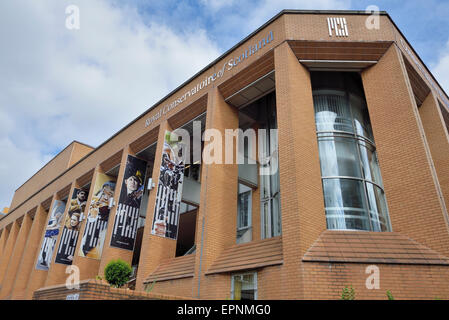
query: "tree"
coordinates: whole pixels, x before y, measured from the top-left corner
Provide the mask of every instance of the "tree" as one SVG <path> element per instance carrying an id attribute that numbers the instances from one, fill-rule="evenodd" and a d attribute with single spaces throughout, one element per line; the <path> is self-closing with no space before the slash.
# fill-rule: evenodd
<path id="1" fill-rule="evenodd" d="M 130 277 L 132 273 L 132 269 L 130 265 L 121 259 L 111 260 L 107 265 L 104 270 L 105 277 L 107 281 L 111 286 L 119 288 L 123 286 L 127 282 L 128 282 Z"/>

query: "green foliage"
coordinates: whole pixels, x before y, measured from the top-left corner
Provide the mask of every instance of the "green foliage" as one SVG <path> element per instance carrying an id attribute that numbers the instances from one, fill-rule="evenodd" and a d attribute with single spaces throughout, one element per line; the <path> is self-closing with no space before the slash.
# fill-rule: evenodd
<path id="1" fill-rule="evenodd" d="M 132 269 L 130 265 L 121 259 L 111 260 L 107 265 L 104 270 L 105 278 L 110 285 L 118 288 L 122 287 L 125 283 L 129 281 L 129 277 L 130 277 L 132 273 Z"/>
<path id="2" fill-rule="evenodd" d="M 351 284 L 351 286 L 350 287 L 346 286 L 347 287 L 343 288 L 341 296 L 341 300 L 355 300 L 355 291 Z"/>
<path id="3" fill-rule="evenodd" d="M 386 294 L 389 301 L 390 300 L 395 300 L 395 299 L 390 290 L 387 290 Z"/>
<path id="4" fill-rule="evenodd" d="M 97 275 L 96 278 L 96 280 L 102 280 L 103 278 L 99 275 Z"/>

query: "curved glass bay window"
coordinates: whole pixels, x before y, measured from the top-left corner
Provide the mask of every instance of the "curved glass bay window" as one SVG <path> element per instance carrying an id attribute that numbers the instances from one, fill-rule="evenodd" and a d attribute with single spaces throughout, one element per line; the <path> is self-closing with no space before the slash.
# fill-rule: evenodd
<path id="1" fill-rule="evenodd" d="M 341 72 L 312 72 L 312 86 L 321 170 L 324 195 L 327 225 L 327 229 L 350 230 L 383 231 L 391 231 L 391 227 L 388 214 L 370 121 L 361 83 L 360 77 L 357 73 Z"/>

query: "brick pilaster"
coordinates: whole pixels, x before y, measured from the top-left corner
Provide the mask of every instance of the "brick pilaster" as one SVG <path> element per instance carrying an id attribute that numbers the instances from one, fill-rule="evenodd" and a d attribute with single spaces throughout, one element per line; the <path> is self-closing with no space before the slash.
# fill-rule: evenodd
<path id="1" fill-rule="evenodd" d="M 160 263 L 162 261 L 168 258 L 174 258 L 176 253 L 176 240 L 161 237 L 151 234 L 152 225 L 158 187 L 157 187 L 159 179 L 163 148 L 166 130 L 172 130 L 167 120 L 160 123 L 157 144 L 152 175 L 152 178 L 156 186 L 155 188 L 151 190 L 148 201 L 146 217 L 142 240 L 141 252 L 140 256 L 136 282 L 136 290 L 144 290 L 143 282 L 148 275 L 152 273 Z"/>
<path id="2" fill-rule="evenodd" d="M 39 242 L 44 230 L 47 214 L 41 206 L 38 206 L 34 217 L 30 231 L 20 263 L 19 263 L 17 275 L 13 286 L 12 295 L 12 299 L 25 299 L 25 290 L 27 286 L 30 276 L 35 265 L 37 255 L 39 251 Z"/>
<path id="3" fill-rule="evenodd" d="M 17 238 L 20 228 L 20 226 L 17 220 L 13 222 L 13 223 L 10 230 L 8 239 L 6 243 L 4 251 L 0 260 L 0 283 L 3 288 L 4 283 L 4 279 L 11 257 L 11 255 L 13 251 Z"/>
<path id="4" fill-rule="evenodd" d="M 275 48 L 276 95 L 279 147 L 280 198 L 281 199 L 283 252 L 284 262 L 281 274 L 281 279 L 284 299 L 301 299 L 303 295 L 303 289 L 301 265 L 301 258 L 307 250 L 326 228 L 326 224 L 318 149 L 310 74 L 306 68 L 300 64 L 287 42 Z"/>
<path id="5" fill-rule="evenodd" d="M 393 231 L 404 233 L 419 242 L 447 256 L 449 255 L 449 239 L 446 218 L 447 214 L 441 190 L 437 180 L 430 153 L 410 83 L 406 71 L 402 55 L 396 45 L 392 45 L 377 64 L 362 72 L 362 78 L 378 156 Z"/>
<path id="6" fill-rule="evenodd" d="M 5 299 L 10 295 L 16 276 L 22 276 L 16 273 L 25 248 L 26 241 L 28 237 L 32 222 L 29 212 L 23 216 L 23 217 L 14 247 L 12 251 L 11 258 L 8 265 L 2 285 L 0 292 L 0 299 Z"/>
<path id="7" fill-rule="evenodd" d="M 201 197 L 196 229 L 196 241 L 197 247 L 196 252 L 195 273 L 192 296 L 199 298 L 206 297 L 212 299 L 224 299 L 229 296 L 231 282 L 228 275 L 222 275 L 206 276 L 205 274 L 210 266 L 225 248 L 232 246 L 236 243 L 236 233 L 238 181 L 238 164 L 205 164 L 203 158 L 201 182 Z M 214 88 L 208 99 L 206 123 L 206 129 L 216 129 L 222 134 L 222 149 L 223 163 L 225 158 L 225 129 L 239 129 L 238 110 L 225 102 L 223 97 L 218 89 Z M 205 142 L 205 150 L 210 142 Z"/>
<path id="8" fill-rule="evenodd" d="M 109 217 L 108 230 L 107 230 L 103 252 L 99 269 L 99 275 L 104 276 L 104 269 L 109 262 L 113 259 L 117 259 L 119 258 L 127 263 L 132 264 L 133 251 L 112 247 L 110 245 L 112 233 L 113 230 L 117 212 L 117 207 L 125 172 L 126 164 L 129 153 L 130 155 L 129 145 L 123 151 L 121 159 L 120 167 L 117 179 L 115 192 L 114 197 L 116 205 L 111 209 Z"/>

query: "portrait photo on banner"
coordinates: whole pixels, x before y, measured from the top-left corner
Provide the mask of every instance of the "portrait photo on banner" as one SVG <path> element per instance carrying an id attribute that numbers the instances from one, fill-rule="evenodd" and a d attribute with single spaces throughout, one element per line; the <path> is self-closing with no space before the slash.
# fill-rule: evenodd
<path id="1" fill-rule="evenodd" d="M 55 263 L 70 265 L 72 264 L 77 243 L 79 237 L 80 227 L 87 201 L 88 191 L 83 189 L 74 188 L 67 215 L 64 221 L 64 226 L 61 235 L 61 240 L 59 244 L 55 259 Z"/>
<path id="2" fill-rule="evenodd" d="M 48 271 L 49 269 L 52 258 L 54 249 L 57 241 L 62 220 L 66 205 L 66 201 L 55 200 L 53 206 L 51 210 L 50 217 L 46 228 L 44 234 L 36 265 L 36 269 Z"/>
<path id="3" fill-rule="evenodd" d="M 162 154 L 159 178 L 156 192 L 157 192 L 153 218 L 152 229 L 151 234 L 172 239 L 176 239 L 178 233 L 179 213 L 182 195 L 185 164 L 185 153 L 183 153 L 183 143 L 178 141 L 176 134 L 166 131 Z"/>
<path id="4" fill-rule="evenodd" d="M 100 259 L 102 252 L 108 225 L 110 210 L 110 199 L 113 198 L 116 185 L 116 179 L 103 173 L 98 173 L 97 176 L 94 187 L 94 193 L 90 203 L 83 235 L 80 247 L 79 256 L 96 259 Z"/>
<path id="5" fill-rule="evenodd" d="M 137 234 L 137 230 L 139 221 L 140 207 L 142 203 L 142 198 L 144 194 L 145 178 L 146 174 L 147 162 L 134 156 L 128 155 L 119 199 L 115 219 L 111 240 L 111 246 L 128 250 L 133 250 Z"/>

